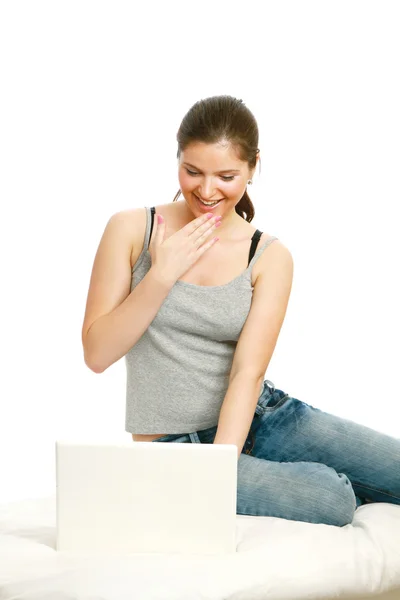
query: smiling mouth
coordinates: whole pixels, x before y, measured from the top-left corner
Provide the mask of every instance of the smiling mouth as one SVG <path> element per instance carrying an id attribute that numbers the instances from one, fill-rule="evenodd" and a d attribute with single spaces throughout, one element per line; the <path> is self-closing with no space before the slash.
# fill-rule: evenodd
<path id="1" fill-rule="evenodd" d="M 207 202 L 203 201 L 200 197 L 195 194 L 194 194 L 197 199 L 201 202 L 206 205 L 209 204 L 207 205 L 213 206 L 213 205 L 218 203 L 223 200 L 222 198 L 211 202 Z"/>

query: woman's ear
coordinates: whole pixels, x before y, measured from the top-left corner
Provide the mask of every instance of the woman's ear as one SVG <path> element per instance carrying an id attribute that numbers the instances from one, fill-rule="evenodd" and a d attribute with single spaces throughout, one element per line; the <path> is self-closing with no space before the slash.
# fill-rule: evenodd
<path id="1" fill-rule="evenodd" d="M 253 177 L 254 174 L 258 165 L 259 165 L 260 157 L 260 152 L 261 151 L 257 150 L 256 159 L 256 164 L 253 170 L 252 171 L 251 177 Z"/>

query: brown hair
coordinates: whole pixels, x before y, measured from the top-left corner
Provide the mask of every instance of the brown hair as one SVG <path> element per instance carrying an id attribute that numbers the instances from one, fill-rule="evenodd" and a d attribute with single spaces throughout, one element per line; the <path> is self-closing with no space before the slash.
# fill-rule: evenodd
<path id="1" fill-rule="evenodd" d="M 247 161 L 250 169 L 255 168 L 258 149 L 258 141 L 259 135 L 257 123 L 251 111 L 244 105 L 243 101 L 228 95 L 221 95 L 203 99 L 195 103 L 186 114 L 183 119 L 177 133 L 178 148 L 177 155 L 178 160 L 181 153 L 191 142 L 215 143 L 226 141 L 235 149 L 240 160 Z M 253 220 L 255 212 L 254 207 L 246 190 L 243 196 L 235 207 L 235 212 L 248 222 Z M 179 189 L 173 201 L 175 202 L 181 193 Z"/>

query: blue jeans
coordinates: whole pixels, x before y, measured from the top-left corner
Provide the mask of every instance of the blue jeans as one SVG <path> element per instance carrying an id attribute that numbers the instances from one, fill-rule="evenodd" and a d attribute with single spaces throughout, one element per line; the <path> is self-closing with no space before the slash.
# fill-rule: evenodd
<path id="1" fill-rule="evenodd" d="M 278 389 L 269 380 L 265 380 L 263 390 L 258 400 L 249 433 L 238 461 L 237 500 L 237 515 L 270 516 L 293 520 L 341 526 L 351 523 L 356 509 L 365 502 L 386 502 L 400 505 L 400 440 L 357 423 L 327 413 L 295 398 Z M 213 443 L 218 428 L 215 426 L 204 430 L 185 434 L 171 434 L 159 438 L 153 442 Z"/>

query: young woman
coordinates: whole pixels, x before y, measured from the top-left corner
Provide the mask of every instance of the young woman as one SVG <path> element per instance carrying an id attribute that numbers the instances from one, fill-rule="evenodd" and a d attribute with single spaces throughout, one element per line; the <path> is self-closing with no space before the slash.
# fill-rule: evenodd
<path id="1" fill-rule="evenodd" d="M 127 368 L 126 428 L 135 441 L 234 444 L 238 447 L 237 514 L 278 517 L 341 526 L 351 523 L 356 507 L 368 501 L 400 504 L 400 440 L 314 408 L 279 389 L 263 378 L 274 350 L 288 304 L 292 284 L 293 264 L 291 253 L 277 237 L 250 226 L 255 211 L 247 192 L 260 157 L 256 119 L 242 101 L 226 95 L 199 100 L 186 114 L 177 132 L 179 191 L 171 203 L 118 212 L 109 218 L 94 261 L 82 331 L 85 363 L 98 374 L 124 356 Z"/>

